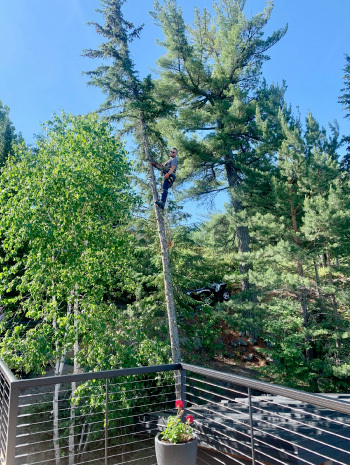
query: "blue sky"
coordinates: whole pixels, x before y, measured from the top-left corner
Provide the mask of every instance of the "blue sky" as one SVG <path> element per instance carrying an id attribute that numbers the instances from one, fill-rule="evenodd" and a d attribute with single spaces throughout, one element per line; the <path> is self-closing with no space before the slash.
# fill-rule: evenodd
<path id="1" fill-rule="evenodd" d="M 11 108 L 10 116 L 17 130 L 22 132 L 27 143 L 35 141 L 32 135 L 40 133 L 40 125 L 54 113 L 62 110 L 76 114 L 82 114 L 96 109 L 103 101 L 103 94 L 97 89 L 87 86 L 81 71 L 95 69 L 97 62 L 80 56 L 83 49 L 96 48 L 100 40 L 94 28 L 85 24 L 89 21 L 100 21 L 100 15 L 94 11 L 100 6 L 99 0 L 0 0 L 0 100 Z M 345 53 L 350 54 L 350 0 L 275 0 L 275 7 L 266 31 L 270 32 L 289 23 L 289 29 L 286 35 L 269 53 L 271 60 L 264 65 L 263 72 L 268 82 L 280 83 L 285 79 L 288 87 L 286 99 L 294 108 L 298 107 L 303 120 L 310 110 L 321 124 L 327 127 L 329 121 L 338 120 L 342 134 L 350 134 L 350 122 L 344 119 L 344 114 L 338 101 L 345 62 Z M 126 18 L 137 25 L 145 23 L 142 39 L 135 43 L 132 51 L 136 66 L 142 75 L 150 73 L 155 67 L 155 61 L 163 52 L 155 43 L 155 39 L 162 37 L 161 29 L 153 25 L 148 13 L 152 8 L 153 0 L 127 0 L 124 10 Z M 211 8 L 212 0 L 177 0 L 183 9 L 186 20 L 191 21 L 194 6 Z M 265 5 L 265 0 L 246 0 L 246 14 L 250 15 L 262 10 Z"/>

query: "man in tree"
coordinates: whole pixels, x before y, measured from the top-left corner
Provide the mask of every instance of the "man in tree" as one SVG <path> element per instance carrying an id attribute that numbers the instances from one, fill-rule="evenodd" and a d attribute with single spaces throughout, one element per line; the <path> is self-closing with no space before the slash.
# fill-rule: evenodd
<path id="1" fill-rule="evenodd" d="M 152 162 L 152 165 L 161 170 L 163 170 L 164 180 L 162 188 L 163 189 L 161 199 L 161 201 L 154 202 L 162 209 L 164 209 L 168 194 L 168 191 L 172 186 L 176 178 L 175 174 L 178 164 L 177 154 L 178 150 L 174 147 L 170 152 L 170 158 L 167 162 L 163 164 L 159 164 L 155 162 Z"/>

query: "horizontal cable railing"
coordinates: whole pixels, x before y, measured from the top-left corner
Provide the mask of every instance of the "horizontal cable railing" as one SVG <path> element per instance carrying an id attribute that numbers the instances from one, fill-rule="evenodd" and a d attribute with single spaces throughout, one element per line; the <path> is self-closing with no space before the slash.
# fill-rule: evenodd
<path id="1" fill-rule="evenodd" d="M 243 463 L 281 465 L 295 464 L 320 465 L 350 465 L 350 394 L 347 402 L 324 395 L 318 395 L 199 367 L 183 364 L 187 374 L 185 383 L 186 389 L 187 410 L 196 418 L 196 430 L 201 445 L 216 452 L 216 456 L 211 455 L 211 464 Z"/>
<path id="2" fill-rule="evenodd" d="M 80 464 L 129 464 L 155 465 L 154 437 L 158 430 L 157 424 L 152 428 L 147 424 L 149 416 L 156 414 L 167 415 L 174 410 L 175 392 L 176 383 L 180 385 L 179 365 L 167 365 L 155 367 L 148 367 L 55 377 L 16 381 L 12 384 L 17 392 L 16 433 L 15 450 L 13 461 L 15 465 L 53 464 L 57 465 Z"/>
<path id="3" fill-rule="evenodd" d="M 165 428 L 168 416 L 175 413 L 174 401 L 181 396 L 187 413 L 191 413 L 195 419 L 194 426 L 199 442 L 197 465 L 226 465 L 235 464 L 248 465 L 350 465 L 350 403 L 331 396 L 313 394 L 188 364 L 177 364 L 48 377 L 18 381 L 0 360 L 0 465 L 87 465 L 156 465 L 154 436 Z"/>

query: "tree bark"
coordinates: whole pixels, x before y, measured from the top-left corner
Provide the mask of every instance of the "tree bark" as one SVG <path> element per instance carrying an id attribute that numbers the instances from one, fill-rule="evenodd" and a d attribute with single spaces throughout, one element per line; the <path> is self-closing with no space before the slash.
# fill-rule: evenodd
<path id="1" fill-rule="evenodd" d="M 319 299 L 322 299 L 322 293 L 320 285 L 320 281 L 318 271 L 318 266 L 315 258 L 314 257 L 313 261 L 315 272 L 315 277 L 317 292 L 317 296 L 318 294 Z"/>
<path id="2" fill-rule="evenodd" d="M 69 465 L 74 465 L 75 461 L 75 437 L 74 433 L 75 427 L 75 410 L 76 408 L 75 401 L 73 401 L 76 388 L 76 382 L 71 382 L 71 401 L 70 416 L 69 439 Z M 78 367 L 77 357 L 79 349 L 78 330 L 78 322 L 79 304 L 77 296 L 78 288 L 76 284 L 74 291 L 71 293 L 75 296 L 73 308 L 74 323 L 75 339 L 73 350 L 74 358 L 73 365 L 73 369 L 74 375 L 78 373 L 79 365 Z"/>
<path id="3" fill-rule="evenodd" d="M 148 165 L 149 173 L 150 177 L 152 194 L 154 203 L 154 209 L 156 217 L 159 238 L 161 251 L 164 280 L 165 295 L 170 337 L 171 350 L 173 363 L 180 363 L 181 357 L 176 313 L 173 289 L 170 262 L 166 236 L 164 221 L 159 209 L 154 202 L 158 200 L 158 196 L 152 161 L 151 161 L 149 144 L 147 134 L 146 124 L 141 114 L 140 118 L 144 152 Z"/>
<path id="4" fill-rule="evenodd" d="M 240 180 L 232 163 L 226 162 L 225 167 L 230 191 L 231 203 L 236 214 L 244 210 L 242 203 L 238 201 L 234 193 L 239 184 Z M 249 300 L 256 302 L 257 300 L 256 293 L 253 286 L 249 283 L 248 273 L 252 268 L 252 264 L 248 262 L 248 264 L 240 262 L 239 267 L 240 274 L 242 275 L 241 282 L 241 291 L 246 292 L 250 290 L 252 294 Z M 250 246 L 250 236 L 248 226 L 236 226 L 236 234 L 238 246 L 238 253 L 248 253 L 251 251 Z"/>
<path id="5" fill-rule="evenodd" d="M 334 293 L 332 291 L 331 296 L 335 326 L 336 332 L 338 332 L 338 306 L 336 297 Z M 328 279 L 329 285 L 333 287 L 334 283 L 332 273 L 330 254 L 329 250 L 327 250 L 326 254 L 326 258 L 328 273 Z M 336 347 L 338 351 L 339 349 L 339 339 L 340 338 L 336 337 Z M 339 366 L 339 360 L 338 355 L 336 355 L 335 360 L 335 364 Z"/>
<path id="6" fill-rule="evenodd" d="M 328 273 L 328 281 L 331 286 L 333 286 L 334 283 L 332 273 L 331 262 L 330 255 L 329 251 L 327 251 L 326 256 L 327 265 Z M 336 320 L 338 316 L 338 307 L 336 297 L 334 293 L 332 291 L 331 296 L 333 309 L 333 313 Z"/>
<path id="7" fill-rule="evenodd" d="M 304 327 L 307 328 L 309 324 L 308 321 L 308 313 L 307 290 L 303 284 L 302 285 L 299 290 L 299 299 L 302 311 L 303 317 Z M 294 242 L 297 247 L 300 248 L 300 243 L 299 239 L 297 235 L 298 230 L 297 221 L 297 210 L 291 201 L 290 203 L 291 209 L 291 215 L 293 228 L 294 234 L 295 232 L 294 238 Z M 296 260 L 297 264 L 298 277 L 302 278 L 304 277 L 303 266 L 301 259 L 298 256 Z M 309 362 L 313 359 L 313 352 L 312 348 L 306 349 L 306 357 Z M 310 337 L 307 333 L 306 338 L 306 342 L 310 344 Z"/>
<path id="8" fill-rule="evenodd" d="M 53 440 L 55 460 L 56 465 L 60 465 L 60 456 L 59 433 L 59 400 L 60 384 L 55 384 L 54 388 L 53 401 Z M 60 358 L 56 360 L 55 369 L 55 376 L 59 376 L 63 373 L 65 362 L 65 351 Z M 55 332 L 57 328 L 56 316 L 54 316 L 53 325 Z M 56 353 L 59 349 L 58 340 L 56 339 L 55 343 L 56 347 Z M 54 306 L 56 302 L 56 295 L 53 298 Z"/>

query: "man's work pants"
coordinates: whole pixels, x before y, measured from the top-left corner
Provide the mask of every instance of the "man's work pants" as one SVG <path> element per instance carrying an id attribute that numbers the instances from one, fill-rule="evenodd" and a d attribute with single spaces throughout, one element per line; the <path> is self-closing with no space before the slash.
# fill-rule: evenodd
<path id="1" fill-rule="evenodd" d="M 165 204 L 167 199 L 169 187 L 170 189 L 176 178 L 177 177 L 173 174 L 171 174 L 166 180 L 165 178 L 163 183 L 162 190 L 163 188 L 161 200 L 163 204 Z"/>

